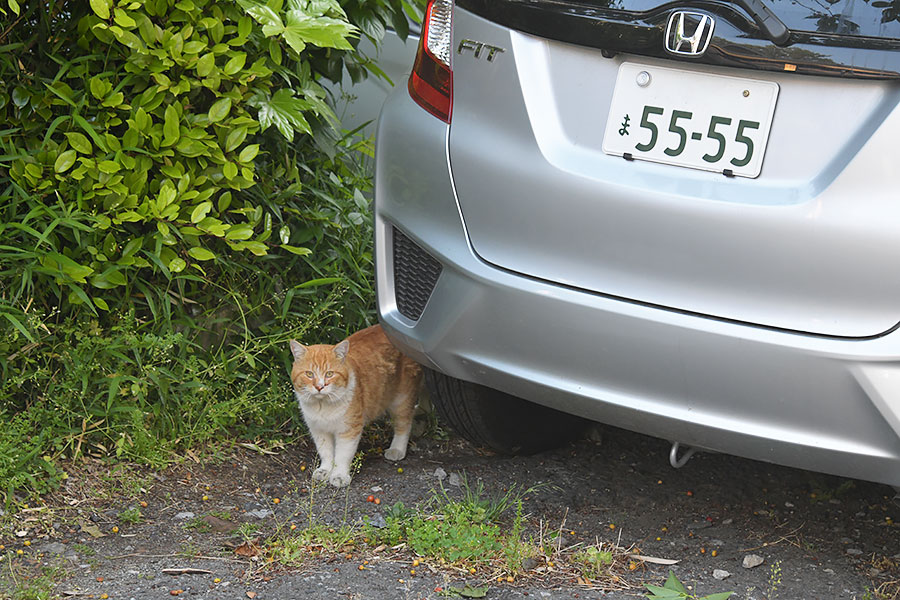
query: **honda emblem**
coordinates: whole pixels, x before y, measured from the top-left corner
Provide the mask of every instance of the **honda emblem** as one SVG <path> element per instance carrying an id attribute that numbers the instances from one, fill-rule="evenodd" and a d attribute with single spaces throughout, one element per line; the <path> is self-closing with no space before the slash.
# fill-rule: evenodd
<path id="1" fill-rule="evenodd" d="M 699 57 L 705 52 L 712 37 L 715 24 L 714 19 L 710 16 L 702 13 L 686 11 L 674 11 L 669 17 L 665 37 L 665 47 L 668 52 L 677 55 Z"/>

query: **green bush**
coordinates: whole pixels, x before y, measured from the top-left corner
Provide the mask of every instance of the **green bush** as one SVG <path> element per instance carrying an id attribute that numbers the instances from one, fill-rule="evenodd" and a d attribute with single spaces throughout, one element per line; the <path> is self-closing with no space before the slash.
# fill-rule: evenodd
<path id="1" fill-rule="evenodd" d="M 275 430 L 294 420 L 286 374 L 288 337 L 333 341 L 372 321 L 372 261 L 367 179 L 358 150 L 371 153 L 366 143 L 339 136 L 321 79 L 337 79 L 345 67 L 356 80 L 375 67 L 354 49 L 362 33 L 377 41 L 390 23 L 400 31 L 418 8 L 398 0 L 358 1 L 314 0 L 106 0 L 8 1 L 0 38 L 0 417 L 8 425 L 0 435 L 0 480 L 6 482 L 5 497 L 16 489 L 43 491 L 53 485 L 57 459 L 86 453 L 162 463 L 178 449 L 232 429 L 247 436 Z"/>

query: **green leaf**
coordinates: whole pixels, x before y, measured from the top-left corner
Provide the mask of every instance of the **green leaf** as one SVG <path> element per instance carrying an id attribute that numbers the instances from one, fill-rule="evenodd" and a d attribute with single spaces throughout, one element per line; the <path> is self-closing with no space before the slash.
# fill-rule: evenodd
<path id="1" fill-rule="evenodd" d="M 253 241 L 240 242 L 240 248 L 250 250 L 250 252 L 257 256 L 262 256 L 266 255 L 268 250 L 266 245 L 260 242 Z"/>
<path id="2" fill-rule="evenodd" d="M 258 154 L 259 150 L 259 144 L 253 144 L 247 146 L 242 149 L 239 155 L 239 161 L 245 163 L 252 161 Z"/>
<path id="3" fill-rule="evenodd" d="M 63 173 L 73 166 L 77 157 L 75 150 L 70 149 L 60 154 L 57 158 L 54 164 L 54 169 L 56 173 Z"/>
<path id="4" fill-rule="evenodd" d="M 223 68 L 223 72 L 228 75 L 233 75 L 239 72 L 244 68 L 246 61 L 246 54 L 242 52 L 236 54 L 229 60 L 227 62 Z"/>
<path id="5" fill-rule="evenodd" d="M 128 28 L 132 28 L 136 26 L 136 22 L 126 12 L 122 10 L 117 8 L 115 12 L 114 20 L 116 24 L 122 27 Z"/>
<path id="6" fill-rule="evenodd" d="M 118 172 L 122 167 L 114 161 L 106 160 L 98 163 L 98 169 L 105 173 L 112 174 Z"/>
<path id="7" fill-rule="evenodd" d="M 230 112 L 232 105 L 232 100 L 229 98 L 222 98 L 214 103 L 208 111 L 208 118 L 211 123 L 215 123 L 224 119 Z"/>
<path id="8" fill-rule="evenodd" d="M 0 314 L 4 317 L 32 343 L 36 342 L 35 338 L 31 335 L 20 321 L 16 317 L 11 314 L 5 312 Z"/>
<path id="9" fill-rule="evenodd" d="M 109 307 L 106 301 L 101 298 L 97 297 L 93 298 L 93 303 L 99 308 L 105 311 L 109 311 Z"/>
<path id="10" fill-rule="evenodd" d="M 300 256 L 305 256 L 311 254 L 311 249 L 304 247 L 297 247 L 285 244 L 279 246 L 283 249 Z"/>
<path id="11" fill-rule="evenodd" d="M 287 89 L 279 89 L 271 98 L 267 99 L 257 96 L 251 101 L 251 105 L 255 106 L 259 109 L 258 118 L 263 132 L 271 125 L 275 125 L 287 140 L 292 141 L 295 131 L 311 134 L 311 129 L 302 111 L 309 109 L 311 105 L 306 101 L 293 96 L 293 92 Z"/>
<path id="12" fill-rule="evenodd" d="M 27 105 L 30 99 L 30 96 L 28 92 L 25 88 L 20 86 L 15 88 L 12 93 L 12 101 L 18 108 L 22 108 Z"/>
<path id="13" fill-rule="evenodd" d="M 259 23 L 263 26 L 263 32 L 267 37 L 280 33 L 284 28 L 281 18 L 270 7 L 248 0 L 238 0 L 238 4 L 244 8 L 245 12 L 255 19 Z"/>
<path id="14" fill-rule="evenodd" d="M 163 129 L 163 139 L 161 145 L 164 146 L 170 146 L 176 143 L 180 139 L 179 120 L 178 113 L 173 105 L 168 105 L 165 110 L 165 113 Z"/>
<path id="15" fill-rule="evenodd" d="M 213 204 L 209 201 L 205 201 L 194 208 L 191 214 L 191 222 L 196 224 L 202 221 L 213 208 Z"/>
<path id="16" fill-rule="evenodd" d="M 51 269 L 57 269 L 69 277 L 74 281 L 80 283 L 86 283 L 85 278 L 94 272 L 93 268 L 81 265 L 68 257 L 58 253 L 53 252 L 45 255 L 41 260 L 42 265 Z"/>
<path id="17" fill-rule="evenodd" d="M 244 127 L 238 127 L 230 132 L 225 141 L 225 149 L 227 152 L 231 152 L 241 145 L 247 136 L 247 129 Z"/>
<path id="18" fill-rule="evenodd" d="M 248 224 L 239 224 L 235 225 L 233 224 L 225 236 L 227 240 L 246 240 L 253 236 L 253 227 Z"/>
<path id="19" fill-rule="evenodd" d="M 182 258 L 176 257 L 169 262 L 168 267 L 171 272 L 177 273 L 183 271 L 187 264 Z"/>
<path id="20" fill-rule="evenodd" d="M 307 43 L 322 47 L 326 47 L 347 50 L 353 49 L 347 38 L 356 34 L 357 29 L 348 22 L 328 17 L 312 17 L 299 10 L 293 10 L 288 12 L 286 25 L 283 33 L 285 41 L 297 52 L 301 52 Z"/>
<path id="21" fill-rule="evenodd" d="M 664 588 L 677 591 L 678 592 L 687 595 L 688 592 L 684 586 L 678 579 L 672 571 L 669 571 L 669 575 L 667 580 L 664 585 Z"/>
<path id="22" fill-rule="evenodd" d="M 703 597 L 699 600 L 727 600 L 730 596 L 734 594 L 734 591 L 727 591 L 729 592 L 724 592 L 711 594 Z"/>
<path id="23" fill-rule="evenodd" d="M 90 0 L 90 5 L 94 13 L 101 19 L 105 21 L 109 19 L 110 15 L 110 11 L 109 0 Z"/>
<path id="24" fill-rule="evenodd" d="M 238 168 L 235 164 L 231 162 L 226 162 L 223 167 L 223 173 L 226 178 L 230 180 L 237 176 L 238 172 Z"/>
<path id="25" fill-rule="evenodd" d="M 93 148 L 90 142 L 86 136 L 77 132 L 67 132 L 65 135 L 71 147 L 80 153 L 88 155 L 92 154 Z"/>
<path id="26" fill-rule="evenodd" d="M 206 77 L 210 75 L 215 67 L 215 58 L 214 53 L 210 52 L 203 55 L 198 61 L 196 65 L 196 70 L 199 77 Z"/>
<path id="27" fill-rule="evenodd" d="M 290 240 L 290 227 L 285 223 L 279 230 L 279 238 L 282 244 L 288 244 Z"/>
<path id="28" fill-rule="evenodd" d="M 342 281 L 342 278 L 336 277 L 327 277 L 325 278 L 321 278 L 309 280 L 295 287 L 299 288 L 303 288 L 318 287 L 323 285 L 327 285 L 338 282 Z"/>
<path id="29" fill-rule="evenodd" d="M 644 584 L 644 585 L 652 595 L 647 597 L 653 600 L 684 600 L 685 596 L 682 594 L 674 590 L 648 584 Z"/>
<path id="30" fill-rule="evenodd" d="M 215 254 L 209 250 L 201 247 L 193 247 L 188 250 L 188 254 L 193 258 L 197 260 L 202 261 L 210 260 L 215 258 Z"/>

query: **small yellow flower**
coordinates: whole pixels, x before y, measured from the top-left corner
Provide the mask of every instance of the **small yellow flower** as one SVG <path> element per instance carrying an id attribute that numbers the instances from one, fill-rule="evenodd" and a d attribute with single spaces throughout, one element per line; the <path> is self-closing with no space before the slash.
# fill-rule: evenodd
<path id="1" fill-rule="evenodd" d="M 202 497 L 202 501 L 208 501 L 209 499 L 208 495 L 203 495 Z"/>
<path id="2" fill-rule="evenodd" d="M 616 525 L 614 524 L 609 524 L 609 528 L 612 530 L 614 530 L 616 527 Z"/>
<path id="3" fill-rule="evenodd" d="M 656 539 L 656 541 L 661 541 L 661 537 L 657 536 Z"/>
<path id="4" fill-rule="evenodd" d="M 297 526 L 295 524 L 291 524 L 290 527 L 291 531 L 296 530 Z"/>
<path id="5" fill-rule="evenodd" d="M 420 562 L 418 559 L 414 559 L 412 563 L 412 566 L 415 567 L 419 566 Z"/>
<path id="6" fill-rule="evenodd" d="M 31 544 L 32 543 L 28 540 L 25 540 L 23 543 L 24 546 L 30 546 Z"/>
<path id="7" fill-rule="evenodd" d="M 474 574 L 476 573 L 476 569 L 473 567 L 472 566 L 469 570 L 470 574 Z"/>
<path id="8" fill-rule="evenodd" d="M 300 468 L 301 472 L 306 470 L 306 465 L 301 465 Z"/>
<path id="9" fill-rule="evenodd" d="M 363 571 L 361 570 L 365 570 L 365 566 L 361 564 L 361 565 L 358 566 L 358 570 Z"/>
<path id="10" fill-rule="evenodd" d="M 104 593 L 100 595 L 100 599 L 102 600 L 106 600 L 109 598 L 108 594 Z"/>
<path id="11" fill-rule="evenodd" d="M 275 504 L 279 504 L 280 503 L 280 499 L 276 497 L 277 498 L 273 498 L 272 502 Z"/>
<path id="12" fill-rule="evenodd" d="M 511 576 L 507 576 L 506 581 L 509 583 L 513 583 L 514 581 L 514 580 L 513 576 L 509 575 Z"/>
<path id="13" fill-rule="evenodd" d="M 636 570 L 637 566 L 637 564 L 633 561 L 629 563 L 628 568 L 631 571 Z"/>
<path id="14" fill-rule="evenodd" d="M 24 551 L 22 549 L 18 549 L 16 553 L 20 556 L 24 554 Z"/>
<path id="15" fill-rule="evenodd" d="M 402 467 L 398 467 L 397 472 L 402 474 L 403 473 L 403 469 Z"/>
<path id="16" fill-rule="evenodd" d="M 411 569 L 410 571 L 410 575 L 416 576 L 415 575 L 416 573 L 415 569 Z"/>
<path id="17" fill-rule="evenodd" d="M 717 550 L 712 550 L 711 555 L 711 556 L 716 557 L 718 554 Z"/>
<path id="18" fill-rule="evenodd" d="M 221 582 L 221 578 L 217 578 L 219 577 L 213 579 L 214 583 L 219 583 Z"/>
<path id="19" fill-rule="evenodd" d="M 119 528 L 117 526 L 113 526 L 111 531 L 113 532 L 111 533 L 117 533 L 119 532 Z"/>

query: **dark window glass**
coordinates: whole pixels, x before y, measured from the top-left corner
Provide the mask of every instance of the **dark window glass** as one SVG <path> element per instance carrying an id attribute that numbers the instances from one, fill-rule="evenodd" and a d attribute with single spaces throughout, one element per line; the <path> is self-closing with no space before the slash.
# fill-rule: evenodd
<path id="1" fill-rule="evenodd" d="M 871 37 L 900 39 L 900 0 L 765 0 L 772 9 L 789 29 L 797 31 Z M 621 10 L 641 12 L 656 9 L 665 3 L 659 0 L 598 0 L 584 2 L 584 4 Z"/>

